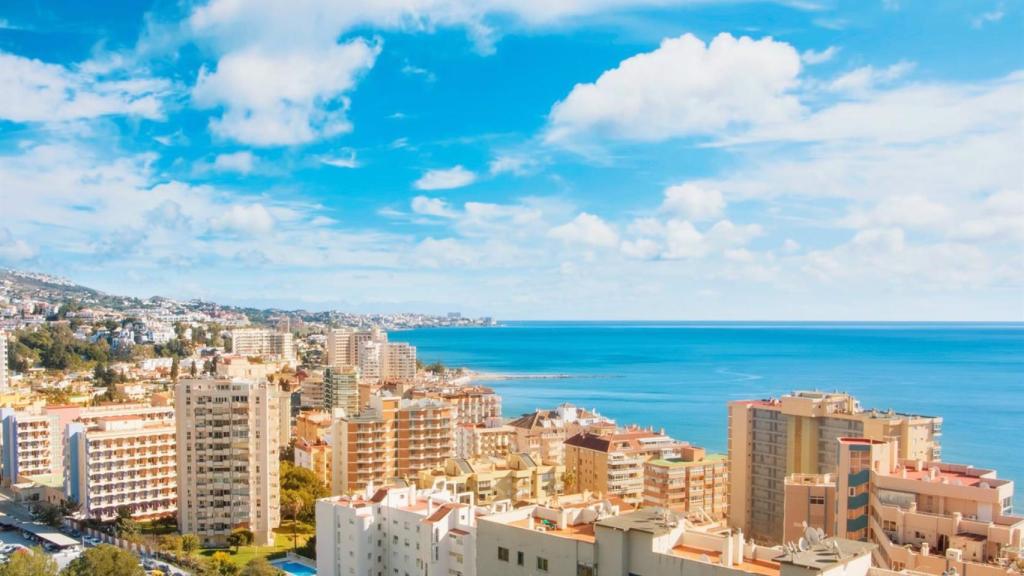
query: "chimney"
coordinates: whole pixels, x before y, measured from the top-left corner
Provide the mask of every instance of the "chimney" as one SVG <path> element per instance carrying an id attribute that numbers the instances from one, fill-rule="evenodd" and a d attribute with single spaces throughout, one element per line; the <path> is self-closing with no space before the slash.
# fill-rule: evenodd
<path id="1" fill-rule="evenodd" d="M 929 543 L 926 541 L 921 543 L 920 547 L 921 555 L 925 556 L 929 555 L 930 551 L 930 547 Z"/>

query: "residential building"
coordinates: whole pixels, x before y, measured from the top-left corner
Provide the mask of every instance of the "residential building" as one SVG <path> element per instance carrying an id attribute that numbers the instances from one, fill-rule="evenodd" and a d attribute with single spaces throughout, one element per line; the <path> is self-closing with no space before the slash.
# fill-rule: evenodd
<path id="1" fill-rule="evenodd" d="M 565 450 L 566 490 L 570 492 L 590 491 L 611 496 L 616 496 L 631 504 L 643 503 L 644 483 L 644 464 L 649 460 L 679 458 L 683 449 L 690 445 L 675 440 L 661 432 L 634 427 L 620 429 L 583 432 L 564 441 Z"/>
<path id="2" fill-rule="evenodd" d="M 105 521 L 115 519 L 121 509 L 128 509 L 134 519 L 148 520 L 176 514 L 177 506 L 176 436 L 173 406 L 142 410 L 128 409 L 77 420 L 66 427 L 67 446 L 65 458 L 65 493 L 70 500 L 78 502 L 85 517 Z"/>
<path id="3" fill-rule="evenodd" d="M 323 382 L 323 406 L 327 411 L 331 411 L 335 408 L 342 408 L 346 414 L 355 414 L 359 412 L 360 405 L 359 400 L 359 382 L 360 376 L 358 368 L 351 366 L 329 367 L 324 371 Z"/>
<path id="4" fill-rule="evenodd" d="M 325 406 L 324 398 L 325 394 L 324 388 L 325 384 L 324 378 L 325 370 L 310 370 L 302 380 L 300 386 L 300 407 L 305 408 L 321 408 Z"/>
<path id="5" fill-rule="evenodd" d="M 293 335 L 289 332 L 280 332 L 267 328 L 238 328 L 231 331 L 232 354 L 247 356 L 261 356 L 276 357 L 291 363 L 295 362 L 296 356 Z"/>
<path id="6" fill-rule="evenodd" d="M 368 485 L 384 485 L 396 477 L 396 416 L 401 398 L 375 396 L 370 399 L 369 407 L 354 415 L 344 415 L 334 420 L 332 435 L 332 494 L 353 494 L 361 491 Z"/>
<path id="7" fill-rule="evenodd" d="M 898 459 L 898 441 L 883 441 L 864 438 L 839 438 L 838 443 L 839 470 L 833 477 L 818 479 L 834 486 L 831 503 L 826 499 L 826 506 L 834 506 L 835 514 L 816 525 L 801 515 L 804 502 L 786 499 L 786 528 L 806 525 L 823 529 L 826 535 L 869 541 L 878 545 L 875 560 L 877 565 L 896 571 L 903 570 L 939 575 L 953 568 L 959 574 L 979 576 L 1005 576 L 1011 562 L 1024 548 L 1024 517 L 1012 514 L 1013 481 L 998 478 L 995 471 L 957 464 Z"/>
<path id="8" fill-rule="evenodd" d="M 477 509 L 470 505 L 459 503 L 449 493 L 418 489 L 400 483 L 377 489 L 368 486 L 362 494 L 354 496 L 340 496 L 318 500 L 316 506 L 317 572 L 319 576 L 398 576 L 428 574 L 432 575 L 473 576 L 476 572 L 476 544 L 475 537 Z"/>
<path id="9" fill-rule="evenodd" d="M 540 464 L 531 454 L 515 453 L 500 459 L 488 457 L 468 459 L 462 458 L 449 458 L 441 468 L 429 471 L 421 471 L 416 484 L 421 487 L 447 491 L 465 498 L 461 501 L 478 505 L 488 505 L 502 501 L 517 503 L 525 502 L 542 503 L 562 494 L 564 490 L 563 478 L 564 466 Z"/>
<path id="10" fill-rule="evenodd" d="M 456 456 L 463 458 L 486 457 L 503 457 L 512 451 L 515 444 L 516 429 L 508 425 L 500 424 L 500 419 L 493 419 L 486 424 L 463 424 L 456 427 Z"/>
<path id="11" fill-rule="evenodd" d="M 595 411 L 588 411 L 566 403 L 552 410 L 537 410 L 532 413 L 524 414 L 508 423 L 516 432 L 514 450 L 518 452 L 526 452 L 539 455 L 542 461 L 549 464 L 564 464 L 564 441 L 585 430 L 600 428 L 614 427 L 614 421 L 601 416 Z"/>
<path id="12" fill-rule="evenodd" d="M 695 515 L 721 521 L 726 518 L 728 503 L 728 462 L 724 454 L 707 454 L 703 448 L 689 446 L 680 448 L 680 457 L 676 458 L 650 460 L 644 464 L 644 505 L 664 507 L 686 515 Z"/>
<path id="13" fill-rule="evenodd" d="M 0 408 L 0 422 L 2 422 L 2 485 L 9 486 L 16 483 L 23 477 L 51 476 L 59 479 L 63 473 L 63 446 L 60 419 L 58 415 L 45 413 L 37 414 L 16 411 L 10 408 Z"/>
<path id="14" fill-rule="evenodd" d="M 324 486 L 330 486 L 332 482 L 332 448 L 325 440 L 307 440 L 298 436 L 293 442 L 293 465 L 312 471 Z"/>
<path id="15" fill-rule="evenodd" d="M 197 534 L 206 545 L 225 545 L 227 537 L 234 528 L 246 527 L 253 532 L 256 545 L 273 543 L 273 531 L 280 523 L 280 493 L 279 452 L 282 427 L 280 406 L 283 394 L 276 385 L 263 381 L 212 379 L 186 379 L 178 382 L 175 397 L 178 487 L 178 527 L 181 532 Z"/>
<path id="16" fill-rule="evenodd" d="M 361 380 L 374 383 L 379 383 L 383 372 L 381 364 L 382 350 L 386 344 L 379 342 L 367 340 L 359 343 L 358 361 L 357 365 Z"/>
<path id="17" fill-rule="evenodd" d="M 366 342 L 387 343 L 387 334 L 376 327 L 366 330 L 359 330 L 347 327 L 330 330 L 327 335 L 326 348 L 328 366 L 337 368 L 362 366 L 362 344 Z M 375 356 L 379 361 L 379 353 Z"/>
<path id="18" fill-rule="evenodd" d="M 415 480 L 420 471 L 430 471 L 442 466 L 447 459 L 455 456 L 454 408 L 445 402 L 429 399 L 401 400 L 396 416 L 396 431 L 397 450 L 395 456 L 395 473 L 400 478 Z"/>
<path id="19" fill-rule="evenodd" d="M 835 535 L 834 527 L 836 520 L 836 491 L 835 474 L 793 474 L 786 477 L 785 484 L 784 542 L 796 542 L 805 535 L 807 527 L 821 528 L 829 527 L 828 535 Z"/>
<path id="20" fill-rule="evenodd" d="M 381 345 L 379 350 L 380 356 L 380 379 L 382 383 L 405 383 L 413 381 L 416 376 L 416 347 L 406 343 L 387 342 Z"/>
<path id="21" fill-rule="evenodd" d="M 491 387 L 473 386 L 422 387 L 414 388 L 405 395 L 410 398 L 436 398 L 444 401 L 455 408 L 455 421 L 457 426 L 474 425 L 483 425 L 500 419 L 502 414 L 501 403 L 501 398 Z"/>
<path id="22" fill-rule="evenodd" d="M 941 418 L 862 409 L 856 399 L 848 394 L 800 391 L 777 399 L 730 402 L 728 407 L 730 482 L 730 525 L 743 529 L 750 539 L 768 543 L 779 543 L 783 536 L 785 477 L 791 474 L 825 474 L 835 472 L 838 462 L 838 445 L 835 440 L 840 437 L 860 437 L 897 442 L 899 458 L 940 460 Z"/>
<path id="23" fill-rule="evenodd" d="M 648 508 L 622 513 L 619 505 L 607 500 L 569 502 L 567 497 L 556 506 L 533 505 L 480 517 L 477 523 L 477 573 L 492 576 L 523 576 L 540 574 L 590 576 L 597 574 L 634 574 L 648 576 L 688 575 L 711 576 L 866 576 L 871 567 L 872 544 L 838 539 L 829 539 L 800 552 L 750 546 L 741 532 L 734 532 L 717 523 L 703 524 L 692 523 L 663 508 Z"/>
<path id="24" fill-rule="evenodd" d="M 259 356 L 261 357 L 233 354 L 219 356 L 216 367 L 216 377 L 224 379 L 266 380 L 269 376 L 280 372 L 286 365 L 285 360 L 274 360 L 269 357 Z"/>
<path id="25" fill-rule="evenodd" d="M 8 338 L 6 333 L 0 330 L 0 393 L 6 393 L 9 389 L 9 372 L 8 359 Z"/>

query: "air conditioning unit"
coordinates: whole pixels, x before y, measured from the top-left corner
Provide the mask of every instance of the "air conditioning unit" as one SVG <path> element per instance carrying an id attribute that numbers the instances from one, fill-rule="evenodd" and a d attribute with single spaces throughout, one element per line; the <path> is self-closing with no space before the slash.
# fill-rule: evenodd
<path id="1" fill-rule="evenodd" d="M 945 555 L 946 559 L 954 560 L 959 562 L 963 562 L 963 552 L 961 549 L 953 548 L 947 548 Z"/>

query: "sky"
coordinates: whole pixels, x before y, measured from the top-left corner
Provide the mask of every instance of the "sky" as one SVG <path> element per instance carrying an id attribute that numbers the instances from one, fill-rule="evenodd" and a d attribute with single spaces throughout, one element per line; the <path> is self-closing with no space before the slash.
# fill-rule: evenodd
<path id="1" fill-rule="evenodd" d="M 1006 0 L 475 0 L 265 0 L 50 2 L 27 0 L 0 4 L 0 266 L 57 274 L 114 294 L 208 299 L 226 304 L 364 312 L 460 312 L 506 319 L 1024 320 L 1024 2 Z"/>

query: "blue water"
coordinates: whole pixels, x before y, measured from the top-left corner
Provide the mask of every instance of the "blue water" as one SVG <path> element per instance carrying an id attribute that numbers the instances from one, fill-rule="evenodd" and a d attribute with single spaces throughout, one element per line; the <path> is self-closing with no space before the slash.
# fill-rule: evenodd
<path id="1" fill-rule="evenodd" d="M 290 561 L 283 561 L 285 562 L 271 563 L 276 567 L 290 576 L 315 576 L 316 570 L 299 563 Z"/>
<path id="2" fill-rule="evenodd" d="M 999 476 L 1016 480 L 1015 509 L 1024 512 L 1024 324 L 745 323 L 559 322 L 511 322 L 497 328 L 412 330 L 391 335 L 394 340 L 414 343 L 421 359 L 488 372 L 530 374 L 569 374 L 570 378 L 495 381 L 486 383 L 502 394 L 506 417 L 567 401 L 596 410 L 620 422 L 662 427 L 674 437 L 724 453 L 727 441 L 727 400 L 768 397 L 798 389 L 845 390 L 857 396 L 864 407 L 943 416 L 943 460 L 999 470 Z"/>

